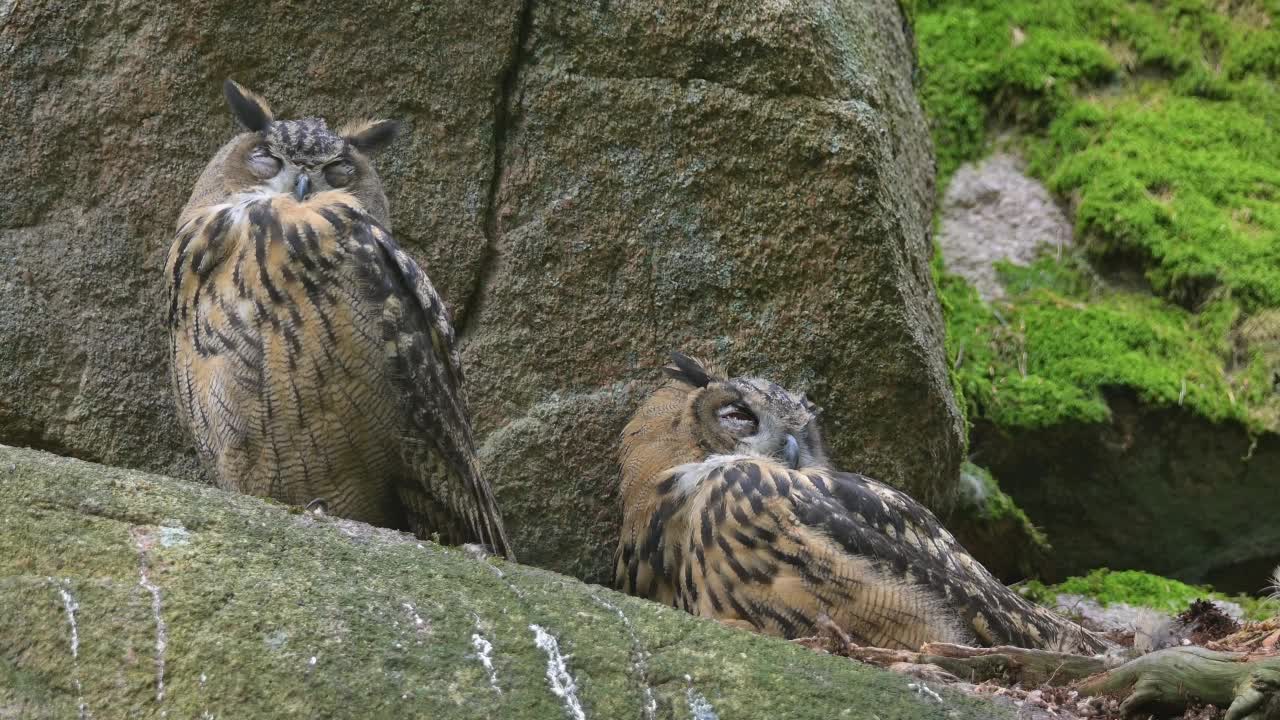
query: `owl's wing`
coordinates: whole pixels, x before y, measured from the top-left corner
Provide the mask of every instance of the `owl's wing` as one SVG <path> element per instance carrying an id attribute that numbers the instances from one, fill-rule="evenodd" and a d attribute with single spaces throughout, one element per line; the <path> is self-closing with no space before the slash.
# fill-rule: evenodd
<path id="1" fill-rule="evenodd" d="M 685 577 L 676 577 L 677 596 L 696 583 L 702 568 L 724 568 L 702 583 L 703 590 L 717 595 L 695 599 L 714 611 L 717 605 L 755 625 L 792 637 L 815 626 L 819 615 L 826 614 L 867 644 L 915 649 L 945 627 L 953 637 L 975 637 L 987 644 L 1013 644 L 1025 647 L 1103 649 L 1103 643 L 1060 616 L 1033 605 L 1003 585 L 970 556 L 928 510 L 903 493 L 863 476 L 815 469 L 796 471 L 767 460 L 740 460 L 713 468 L 698 484 L 683 554 L 694 556 L 683 564 Z"/>
<path id="2" fill-rule="evenodd" d="M 457 539 L 482 543 L 508 558 L 515 559 L 491 487 L 479 472 L 468 413 L 463 392 L 463 378 L 448 309 L 418 265 L 400 248 L 390 233 L 365 212 L 346 205 L 341 217 L 328 218 L 335 228 L 346 230 L 366 288 L 373 298 L 382 303 L 381 334 L 412 436 L 402 439 L 403 457 L 420 482 L 399 488 L 402 500 L 411 514 L 419 516 L 423 525 L 434 529 L 447 528 L 451 519 L 461 517 L 470 537 Z"/>

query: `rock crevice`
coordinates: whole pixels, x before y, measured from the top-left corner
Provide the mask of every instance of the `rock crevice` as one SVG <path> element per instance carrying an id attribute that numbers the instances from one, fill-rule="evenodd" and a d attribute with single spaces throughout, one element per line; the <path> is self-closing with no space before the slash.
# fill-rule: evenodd
<path id="1" fill-rule="evenodd" d="M 507 144 L 514 120 L 517 85 L 528 42 L 533 11 L 534 0 L 523 0 L 516 23 L 508 64 L 500 76 L 495 95 L 493 133 L 493 151 L 492 170 L 486 200 L 483 221 L 484 246 L 481 251 L 472 287 L 456 318 L 457 337 L 466 338 L 469 325 L 468 320 L 478 314 L 478 307 L 483 301 L 486 286 L 490 280 L 492 266 L 499 254 L 498 247 L 503 230 L 501 226 L 500 207 L 503 180 L 506 167 Z"/>

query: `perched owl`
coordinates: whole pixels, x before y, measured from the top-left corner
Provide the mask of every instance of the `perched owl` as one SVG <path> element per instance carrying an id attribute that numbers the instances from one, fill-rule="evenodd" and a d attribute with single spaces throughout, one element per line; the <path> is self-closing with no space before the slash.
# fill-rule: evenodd
<path id="1" fill-rule="evenodd" d="M 456 543 L 479 542 L 511 558 L 512 553 L 492 491 L 478 471 L 449 313 L 422 270 L 400 249 L 389 231 L 387 199 L 369 156 L 393 140 L 398 126 L 392 121 L 360 121 L 333 132 L 322 119 L 277 120 L 264 100 L 228 79 L 223 90 L 234 114 L 246 130 L 223 146 L 206 167 L 180 217 L 166 265 L 173 388 L 181 417 L 192 431 L 200 455 L 221 487 L 299 505 L 320 505 L 334 514 Z"/>
<path id="2" fill-rule="evenodd" d="M 789 638 L 816 635 L 821 619 L 828 619 L 861 645 L 917 650 L 923 642 L 1006 644 L 1037 648 L 1095 652 L 1106 648 L 1104 641 L 1054 613 L 1031 604 L 996 580 L 955 541 L 930 512 L 902 492 L 860 475 L 832 470 L 825 454 L 814 404 L 762 378 L 725 378 L 691 358 L 676 354 L 666 383 L 642 406 L 624 430 L 621 458 L 624 521 L 616 562 L 616 583 L 624 591 L 739 626 Z"/>

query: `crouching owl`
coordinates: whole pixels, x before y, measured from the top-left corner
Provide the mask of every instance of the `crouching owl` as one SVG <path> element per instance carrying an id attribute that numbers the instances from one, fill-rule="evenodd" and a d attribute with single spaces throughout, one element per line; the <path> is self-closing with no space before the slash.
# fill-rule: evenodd
<path id="1" fill-rule="evenodd" d="M 423 271 L 397 244 L 390 232 L 387 198 L 369 157 L 394 139 L 398 125 L 392 121 L 361 121 L 332 131 L 321 118 L 277 120 L 264 100 L 228 79 L 223 90 L 234 114 L 246 130 L 226 143 L 207 165 L 180 217 L 166 265 L 173 388 L 180 415 L 192 432 L 201 458 L 221 487 L 297 505 L 321 506 L 334 514 L 454 543 L 477 542 L 509 557 L 513 555 L 491 489 L 478 470 L 449 313 Z"/>
<path id="2" fill-rule="evenodd" d="M 1101 638 L 1011 592 L 971 557 L 929 511 L 902 492 L 866 477 L 829 467 L 814 404 L 762 378 L 728 378 L 688 357 L 676 353 L 665 384 L 650 397 L 625 427 L 621 451 L 623 527 L 616 558 L 616 584 L 624 591 L 731 624 L 789 638 L 814 635 L 828 619 L 861 645 L 917 650 L 925 642 L 1005 644 L 1036 648 L 1096 652 L 1107 647 Z"/>

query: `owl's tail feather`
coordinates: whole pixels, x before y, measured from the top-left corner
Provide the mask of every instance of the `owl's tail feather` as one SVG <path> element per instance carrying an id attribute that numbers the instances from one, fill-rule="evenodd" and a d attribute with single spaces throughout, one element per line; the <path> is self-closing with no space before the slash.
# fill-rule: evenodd
<path id="1" fill-rule="evenodd" d="M 491 489 L 480 474 L 467 432 L 462 442 L 458 443 L 458 453 L 448 459 L 430 444 L 406 445 L 406 459 L 413 472 L 397 486 L 397 492 L 411 530 L 420 538 L 431 539 L 437 534 L 439 541 L 453 545 L 479 543 L 510 560 L 515 561 L 515 555 L 505 531 L 501 515 Z"/>
<path id="2" fill-rule="evenodd" d="M 468 518 L 480 542 L 496 553 L 511 561 L 516 561 L 514 550 L 506 534 L 505 529 L 496 499 L 489 484 L 482 481 L 474 454 L 468 456 L 470 477 L 464 482 L 473 496 L 472 507 L 476 508 L 475 517 Z"/>
<path id="3" fill-rule="evenodd" d="M 411 532 L 420 539 L 436 541 L 455 546 L 471 543 L 481 544 L 492 553 L 501 555 L 510 560 L 514 560 L 514 555 L 501 524 L 490 523 L 487 517 L 460 517 L 456 512 L 434 498 L 418 486 L 403 484 L 397 490 Z"/>

